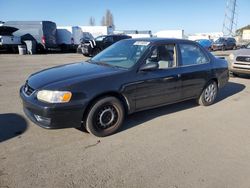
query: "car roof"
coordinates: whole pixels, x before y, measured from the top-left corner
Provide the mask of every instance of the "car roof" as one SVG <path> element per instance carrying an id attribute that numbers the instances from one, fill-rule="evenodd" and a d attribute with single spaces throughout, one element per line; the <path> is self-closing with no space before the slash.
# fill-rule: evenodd
<path id="1" fill-rule="evenodd" d="M 194 43 L 193 41 L 185 39 L 168 38 L 159 38 L 154 37 L 150 38 L 137 38 L 127 39 L 125 40 L 140 41 L 144 41 L 152 43 L 176 43 L 185 42 Z"/>
<path id="2" fill-rule="evenodd" d="M 130 35 L 120 34 L 111 34 L 107 35 L 100 35 L 96 37 L 101 37 L 114 36 L 128 36 Z"/>

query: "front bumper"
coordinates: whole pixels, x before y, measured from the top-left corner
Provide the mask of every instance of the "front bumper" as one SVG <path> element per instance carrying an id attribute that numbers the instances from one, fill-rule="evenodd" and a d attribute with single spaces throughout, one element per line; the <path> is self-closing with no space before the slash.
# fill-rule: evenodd
<path id="1" fill-rule="evenodd" d="M 223 46 L 224 45 L 212 45 L 211 49 L 212 47 L 212 50 L 222 50 Z"/>
<path id="2" fill-rule="evenodd" d="M 23 104 L 23 108 L 24 112 L 29 119 L 36 124 L 44 128 L 53 129 L 63 128 L 80 127 L 82 122 L 83 114 L 86 106 L 82 104 L 71 103 L 57 104 L 52 104 L 44 103 L 39 101 L 33 96 L 34 94 L 30 96 L 26 96 L 23 91 L 23 87 L 21 87 L 20 92 L 20 96 L 22 100 Z"/>
<path id="3" fill-rule="evenodd" d="M 93 53 L 93 48 L 89 45 L 83 45 L 81 48 L 82 54 L 87 56 L 91 56 Z"/>
<path id="4" fill-rule="evenodd" d="M 234 61 L 235 62 L 231 62 L 229 67 L 229 71 L 235 73 L 243 74 L 247 74 L 250 75 L 250 62 L 246 62 Z"/>

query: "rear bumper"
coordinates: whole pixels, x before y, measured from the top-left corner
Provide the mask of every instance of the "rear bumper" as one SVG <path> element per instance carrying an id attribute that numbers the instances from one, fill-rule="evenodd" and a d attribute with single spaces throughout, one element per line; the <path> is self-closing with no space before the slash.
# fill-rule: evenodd
<path id="1" fill-rule="evenodd" d="M 76 127 L 80 127 L 81 125 L 82 120 L 85 107 L 84 105 L 80 104 L 69 104 L 71 103 L 63 104 L 49 104 L 43 103 L 31 96 L 26 96 L 23 92 L 21 87 L 20 92 L 20 96 L 22 100 L 23 104 L 23 108 L 24 112 L 29 119 L 36 124 L 44 128 L 51 129 L 67 128 Z"/>

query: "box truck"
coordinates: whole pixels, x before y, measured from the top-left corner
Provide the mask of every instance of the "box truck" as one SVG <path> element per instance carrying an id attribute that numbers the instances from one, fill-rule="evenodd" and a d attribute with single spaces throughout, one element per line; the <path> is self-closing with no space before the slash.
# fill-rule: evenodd
<path id="1" fill-rule="evenodd" d="M 58 26 L 57 29 L 57 43 L 61 49 L 62 51 L 75 50 L 81 42 L 81 38 L 83 37 L 83 33 L 80 27 L 76 26 Z"/>
<path id="2" fill-rule="evenodd" d="M 84 32 L 88 32 L 92 34 L 94 38 L 95 38 L 102 35 L 108 35 L 113 34 L 113 29 L 112 27 L 104 26 L 79 26 L 82 30 Z"/>

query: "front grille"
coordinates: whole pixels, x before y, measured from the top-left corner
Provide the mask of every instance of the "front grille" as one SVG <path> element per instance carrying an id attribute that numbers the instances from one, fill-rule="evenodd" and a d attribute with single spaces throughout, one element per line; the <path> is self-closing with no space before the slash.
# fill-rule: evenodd
<path id="1" fill-rule="evenodd" d="M 34 89 L 29 86 L 28 83 L 26 83 L 23 88 L 24 93 L 29 96 L 34 92 Z"/>
<path id="2" fill-rule="evenodd" d="M 250 63 L 250 57 L 248 56 L 249 57 L 243 56 L 238 56 L 236 59 L 236 61 L 246 62 Z"/>

